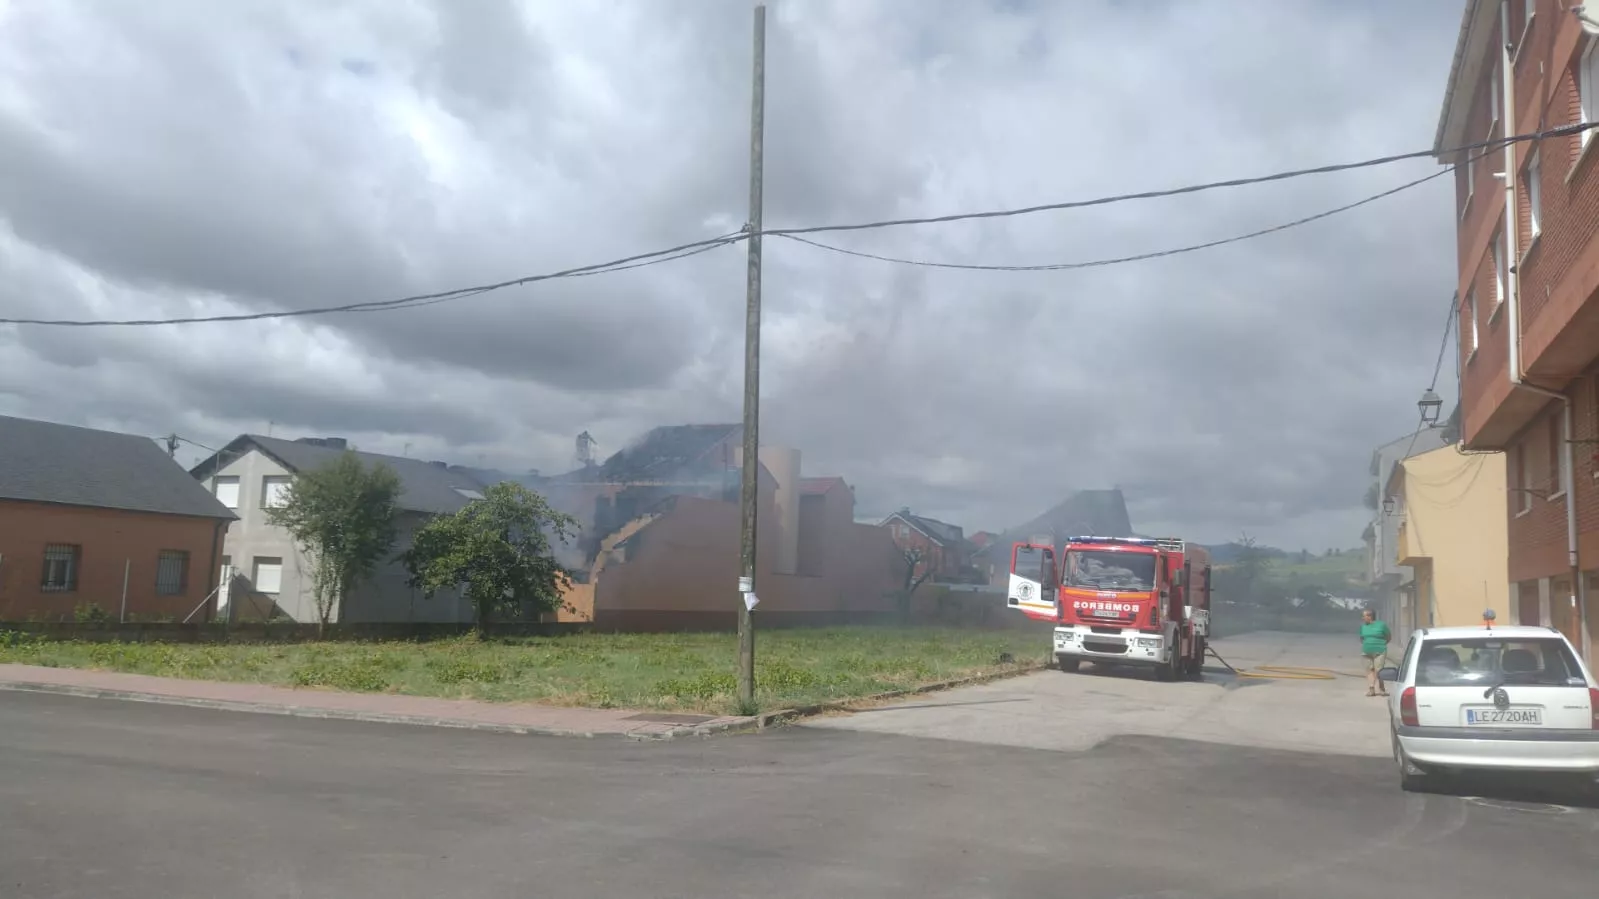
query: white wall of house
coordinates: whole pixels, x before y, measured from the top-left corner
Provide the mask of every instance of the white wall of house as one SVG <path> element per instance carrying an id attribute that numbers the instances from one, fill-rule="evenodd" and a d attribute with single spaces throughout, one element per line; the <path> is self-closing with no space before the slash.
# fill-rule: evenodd
<path id="1" fill-rule="evenodd" d="M 235 590 L 229 600 L 240 616 L 255 617 L 266 612 L 266 601 L 297 622 L 313 623 L 318 620 L 309 561 L 285 530 L 269 522 L 265 504 L 271 495 L 292 479 L 292 473 L 261 451 L 252 449 L 238 458 L 229 460 L 203 482 L 239 516 L 229 528 L 224 543 L 225 561 L 254 586 L 254 596 Z M 407 585 L 407 572 L 395 557 L 379 564 L 370 579 L 351 593 L 341 609 L 334 610 L 333 621 L 349 623 L 398 622 L 471 622 L 474 616 L 472 608 L 455 593 L 441 593 L 430 599 Z M 411 545 L 414 533 L 427 518 L 417 513 L 403 513 L 398 524 L 399 535 L 390 556 L 396 557 Z"/>

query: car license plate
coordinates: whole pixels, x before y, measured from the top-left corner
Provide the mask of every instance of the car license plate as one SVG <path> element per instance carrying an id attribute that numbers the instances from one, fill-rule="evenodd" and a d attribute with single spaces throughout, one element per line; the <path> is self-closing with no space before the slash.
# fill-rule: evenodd
<path id="1" fill-rule="evenodd" d="M 1464 711 L 1467 726 L 1543 726 L 1542 709 L 1530 708 L 1512 708 L 1508 709 L 1488 708 L 1469 708 Z"/>

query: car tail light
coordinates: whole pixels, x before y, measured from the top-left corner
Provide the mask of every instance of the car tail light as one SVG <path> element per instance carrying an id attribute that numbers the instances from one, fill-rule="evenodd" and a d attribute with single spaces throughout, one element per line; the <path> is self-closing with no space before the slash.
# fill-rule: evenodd
<path id="1" fill-rule="evenodd" d="M 1400 710 L 1401 724 L 1405 726 L 1418 726 L 1419 722 L 1415 687 L 1407 687 L 1400 695 Z"/>
<path id="2" fill-rule="evenodd" d="M 1599 689 L 1593 688 L 1588 689 L 1590 705 L 1591 727 L 1595 730 L 1599 730 Z"/>

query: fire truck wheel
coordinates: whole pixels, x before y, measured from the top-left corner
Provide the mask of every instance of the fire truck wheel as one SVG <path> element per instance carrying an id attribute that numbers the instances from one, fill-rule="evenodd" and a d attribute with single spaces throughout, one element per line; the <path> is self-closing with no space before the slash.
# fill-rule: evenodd
<path id="1" fill-rule="evenodd" d="M 1080 668 L 1081 660 L 1077 658 L 1072 658 L 1064 656 L 1057 656 L 1057 666 L 1060 671 L 1067 673 L 1074 673 L 1078 672 Z"/>
<path id="2" fill-rule="evenodd" d="M 1155 668 L 1155 679 L 1162 682 L 1169 682 L 1178 679 L 1180 662 L 1175 651 L 1171 651 L 1167 661 Z"/>

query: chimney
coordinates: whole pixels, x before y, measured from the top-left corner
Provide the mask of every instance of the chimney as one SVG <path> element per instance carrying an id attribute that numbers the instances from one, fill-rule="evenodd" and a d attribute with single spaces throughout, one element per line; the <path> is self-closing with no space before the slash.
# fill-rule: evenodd
<path id="1" fill-rule="evenodd" d="M 776 483 L 774 499 L 774 511 L 776 519 L 776 552 L 771 571 L 778 574 L 797 574 L 799 539 L 799 519 L 801 468 L 801 455 L 798 449 L 764 445 L 759 452 L 759 461 L 773 476 Z"/>

